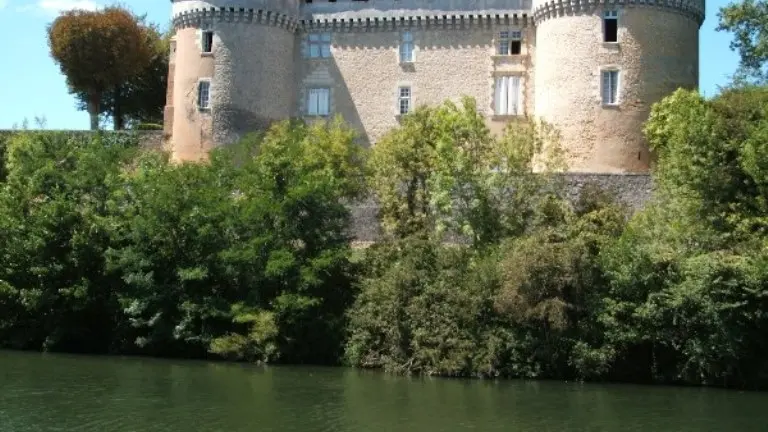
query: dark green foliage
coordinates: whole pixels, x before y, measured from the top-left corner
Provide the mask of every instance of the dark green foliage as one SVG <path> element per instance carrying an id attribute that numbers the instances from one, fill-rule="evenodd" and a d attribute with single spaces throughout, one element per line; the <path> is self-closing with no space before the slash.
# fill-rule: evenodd
<path id="1" fill-rule="evenodd" d="M 105 351 L 109 345 L 111 328 L 116 319 L 115 282 L 105 274 L 104 255 L 110 244 L 108 204 L 115 184 L 119 183 L 119 166 L 132 155 L 137 144 L 128 137 L 58 133 L 19 132 L 9 140 L 5 165 L 8 175 L 0 190 L 0 231 L 4 240 L 0 243 L 0 281 L 3 287 L 0 293 L 0 343 L 7 347 L 80 351 Z"/>
<path id="2" fill-rule="evenodd" d="M 718 16 L 719 20 L 718 31 L 727 31 L 733 33 L 733 39 L 730 46 L 740 55 L 740 64 L 735 79 L 737 83 L 768 83 L 768 3 L 764 0 L 740 0 L 732 2 L 720 9 Z"/>
<path id="3" fill-rule="evenodd" d="M 344 233 L 349 215 L 342 202 L 359 196 L 364 157 L 350 130 L 339 123 L 312 126 L 283 124 L 236 147 L 215 151 L 207 164 L 171 164 L 163 153 L 137 151 L 134 142 L 129 146 L 108 142 L 109 135 L 71 137 L 52 133 L 19 133 L 11 140 L 6 167 L 9 173 L 0 195 L 0 230 L 7 240 L 0 247 L 0 344 L 12 347 L 51 350 L 107 351 L 175 356 L 205 356 L 211 353 L 227 357 L 259 361 L 333 363 L 340 357 L 345 326 L 344 313 L 353 298 L 349 240 Z"/>
<path id="4" fill-rule="evenodd" d="M 351 335 L 347 347 L 347 358 L 352 364 L 364 367 L 381 367 L 394 372 L 435 374 L 452 376 L 515 377 L 568 377 L 587 374 L 606 365 L 590 356 L 600 355 L 577 343 L 581 340 L 591 344 L 599 339 L 600 333 L 595 322 L 595 307 L 601 293 L 593 289 L 605 285 L 604 276 L 596 260 L 603 246 L 621 233 L 625 218 L 624 210 L 613 205 L 601 204 L 586 192 L 577 212 L 566 206 L 556 205 L 548 208 L 550 224 L 535 228 L 530 234 L 508 240 L 494 248 L 474 249 L 463 246 L 446 246 L 425 240 L 406 238 L 372 247 L 367 254 L 361 284 L 361 293 L 351 311 Z"/>
<path id="5" fill-rule="evenodd" d="M 633 217 L 606 191 L 586 185 L 575 203 L 566 200 L 555 173 L 533 173 L 534 156 L 553 136 L 541 125 L 529 122 L 512 123 L 500 140 L 489 136 L 471 102 L 417 111 L 374 150 L 371 161 L 341 121 L 311 125 L 284 122 L 243 139 L 239 145 L 216 150 L 206 164 L 172 164 L 164 154 L 139 149 L 130 136 L 21 132 L 6 140 L 0 203 L 0 346 L 30 349 L 134 353 L 287 363 L 346 363 L 400 373 L 454 376 L 551 378 L 698 384 L 751 388 L 768 388 L 768 130 L 768 94 L 764 88 L 746 86 L 707 100 L 692 92 L 678 91 L 655 106 L 645 132 L 659 159 L 654 169 L 655 198 Z M 379 244 L 352 252 L 346 233 L 350 216 L 346 204 L 367 194 L 366 184 L 383 204 L 382 222 L 388 235 Z M 453 231 L 463 242 L 447 243 Z"/>

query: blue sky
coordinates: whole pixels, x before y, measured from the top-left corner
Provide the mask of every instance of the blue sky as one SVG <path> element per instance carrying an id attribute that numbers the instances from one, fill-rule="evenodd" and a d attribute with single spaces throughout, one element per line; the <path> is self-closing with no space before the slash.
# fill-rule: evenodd
<path id="1" fill-rule="evenodd" d="M 87 113 L 76 110 L 74 97 L 68 93 L 64 78 L 49 54 L 46 37 L 46 27 L 60 11 L 74 7 L 94 8 L 113 1 L 105 2 L 101 0 L 0 0 L 0 27 L 7 38 L 3 48 L 3 63 L 0 69 L 0 121 L 0 129 L 10 128 L 15 124 L 21 124 L 26 117 L 34 128 L 34 117 L 46 118 L 45 127 L 55 129 L 87 129 L 89 125 Z M 708 0 L 706 20 L 700 31 L 700 91 L 707 96 L 716 94 L 718 86 L 725 85 L 738 64 L 738 56 L 729 49 L 731 34 L 716 31 L 718 10 L 730 0 Z M 167 0 L 124 0 L 120 2 L 139 14 L 146 13 L 149 20 L 158 24 L 165 30 L 169 24 L 171 2 Z"/>

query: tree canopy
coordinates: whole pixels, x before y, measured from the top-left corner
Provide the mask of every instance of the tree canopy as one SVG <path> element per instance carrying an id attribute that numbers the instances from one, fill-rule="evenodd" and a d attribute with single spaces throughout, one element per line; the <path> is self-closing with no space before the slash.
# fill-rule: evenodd
<path id="1" fill-rule="evenodd" d="M 717 29 L 731 32 L 735 35 L 730 47 L 739 53 L 741 62 L 736 78 L 738 82 L 751 82 L 764 83 L 768 82 L 768 2 L 764 0 L 742 0 L 730 4 L 720 10 L 718 16 L 720 21 Z"/>
<path id="2" fill-rule="evenodd" d="M 121 7 L 112 6 L 97 11 L 73 10 L 64 12 L 52 22 L 48 29 L 48 40 L 51 54 L 65 76 L 71 89 L 88 94 L 88 103 L 92 129 L 98 129 L 98 117 L 102 95 L 106 91 L 124 83 L 144 70 L 152 58 L 151 48 L 147 43 L 148 37 L 146 31 L 131 12 Z"/>
<path id="3" fill-rule="evenodd" d="M 100 104 L 100 114 L 104 120 L 110 120 L 115 130 L 127 128 L 133 128 L 145 125 L 162 125 L 168 81 L 170 40 L 172 35 L 171 31 L 164 33 L 160 32 L 155 24 L 147 24 L 144 17 L 140 17 L 140 25 L 146 30 L 147 44 L 151 50 L 151 59 L 147 66 L 138 74 L 119 85 L 103 92 Z M 88 93 L 84 91 L 75 91 L 78 109 L 88 110 Z"/>

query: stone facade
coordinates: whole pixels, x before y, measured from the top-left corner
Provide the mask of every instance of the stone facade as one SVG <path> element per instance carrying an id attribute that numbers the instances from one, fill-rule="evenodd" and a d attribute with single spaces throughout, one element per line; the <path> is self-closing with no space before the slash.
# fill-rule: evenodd
<path id="1" fill-rule="evenodd" d="M 519 116 L 534 116 L 552 123 L 560 132 L 571 172 L 642 173 L 649 169 L 650 154 L 641 132 L 651 104 L 678 87 L 698 86 L 698 32 L 704 16 L 704 0 L 548 0 L 172 0 L 176 36 L 172 46 L 166 126 L 175 159 L 199 160 L 213 147 L 233 142 L 246 133 L 286 118 L 301 117 L 310 120 L 328 116 L 308 113 L 308 100 L 313 89 L 329 89 L 328 115 L 339 114 L 359 131 L 362 145 L 371 145 L 400 122 L 400 87 L 410 89 L 410 106 L 433 105 L 467 96 L 474 97 L 491 130 L 499 133 L 508 122 Z M 519 76 L 521 104 L 513 115 L 496 113 L 496 77 Z M 604 70 L 618 70 L 617 103 L 603 104 Z M 520 53 L 499 54 L 501 32 L 520 32 Z M 618 23 L 617 42 L 603 42 L 605 11 L 615 11 Z M 201 109 L 198 105 L 201 80 L 209 83 L 209 106 Z M 412 39 L 412 60 L 400 62 L 400 46 Z M 327 35 L 329 48 L 313 46 L 321 35 Z"/>

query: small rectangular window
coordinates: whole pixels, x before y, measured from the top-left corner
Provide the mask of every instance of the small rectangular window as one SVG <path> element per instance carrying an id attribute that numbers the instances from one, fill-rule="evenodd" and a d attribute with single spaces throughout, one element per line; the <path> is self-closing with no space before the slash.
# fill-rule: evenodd
<path id="1" fill-rule="evenodd" d="M 494 113 L 497 115 L 518 115 L 521 113 L 522 91 L 522 80 L 520 76 L 515 75 L 511 76 L 502 76 L 496 77 L 495 83 L 494 102 Z"/>
<path id="2" fill-rule="evenodd" d="M 607 70 L 602 72 L 602 103 L 608 105 L 616 105 L 618 102 L 618 88 L 619 72 L 616 70 Z"/>
<path id="3" fill-rule="evenodd" d="M 499 34 L 498 55 L 506 55 L 509 51 L 509 31 L 501 31 Z"/>
<path id="4" fill-rule="evenodd" d="M 618 42 L 618 15 L 616 10 L 612 10 L 610 11 L 605 11 L 604 14 L 603 24 L 604 30 L 604 42 Z"/>
<path id="5" fill-rule="evenodd" d="M 309 51 L 308 53 L 310 58 L 328 58 L 331 56 L 330 51 L 331 34 L 326 32 L 327 33 L 308 33 L 308 45 Z"/>
<path id="6" fill-rule="evenodd" d="M 213 32 L 211 31 L 203 31 L 202 34 L 202 52 L 205 53 L 211 53 L 212 51 L 213 37 Z"/>
<path id="7" fill-rule="evenodd" d="M 403 86 L 399 87 L 398 94 L 398 111 L 400 115 L 404 115 L 410 112 L 411 106 L 411 87 Z"/>
<path id="8" fill-rule="evenodd" d="M 199 81 L 198 86 L 198 105 L 199 109 L 205 110 L 210 108 L 210 81 Z"/>
<path id="9" fill-rule="evenodd" d="M 309 90 L 307 100 L 307 114 L 311 116 L 325 116 L 329 115 L 330 109 L 330 88 L 314 88 Z"/>
<path id="10" fill-rule="evenodd" d="M 405 31 L 401 33 L 400 50 L 400 63 L 406 63 L 413 62 L 413 48 L 414 50 L 413 36 L 410 31 Z"/>
<path id="11" fill-rule="evenodd" d="M 521 54 L 521 42 L 522 36 L 521 31 L 499 31 L 498 55 L 517 55 Z"/>

